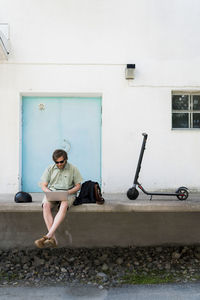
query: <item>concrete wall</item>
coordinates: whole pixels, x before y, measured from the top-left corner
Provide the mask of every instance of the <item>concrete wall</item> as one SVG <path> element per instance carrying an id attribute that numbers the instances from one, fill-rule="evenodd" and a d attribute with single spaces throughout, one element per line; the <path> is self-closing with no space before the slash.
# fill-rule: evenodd
<path id="1" fill-rule="evenodd" d="M 57 231 L 57 236 L 59 243 L 59 247 L 87 247 L 140 246 L 171 245 L 197 245 L 200 243 L 199 232 L 199 223 L 200 217 L 199 212 L 187 213 L 180 212 L 176 213 L 135 212 L 121 213 L 103 213 L 69 213 Z M 47 232 L 42 217 L 42 213 L 35 212 L 8 212 L 0 213 L 0 249 L 6 249 L 18 247 L 21 248 L 27 247 L 34 248 L 34 241 L 42 236 Z"/>
<path id="2" fill-rule="evenodd" d="M 199 190 L 200 175 L 198 161 L 200 146 L 199 130 L 171 130 L 171 92 L 178 90 L 200 90 L 199 64 L 200 60 L 199 52 L 200 42 L 199 31 L 200 21 L 199 17 L 200 5 L 198 0 L 170 0 L 166 2 L 158 0 L 108 0 L 60 0 L 56 1 L 50 0 L 0 0 L 0 23 L 9 23 L 10 30 L 11 53 L 8 60 L 0 63 L 0 129 L 1 145 L 0 152 L 1 158 L 0 193 L 14 193 L 20 188 L 21 102 L 21 95 L 82 95 L 101 95 L 103 108 L 102 115 L 102 175 L 103 189 L 106 193 L 113 192 L 125 192 L 132 183 L 142 140 L 141 133 L 145 131 L 150 134 L 141 172 L 141 179 L 147 188 L 157 189 L 169 189 L 184 185 L 194 190 Z M 136 63 L 135 78 L 132 82 L 125 80 L 125 67 L 127 63 Z"/>

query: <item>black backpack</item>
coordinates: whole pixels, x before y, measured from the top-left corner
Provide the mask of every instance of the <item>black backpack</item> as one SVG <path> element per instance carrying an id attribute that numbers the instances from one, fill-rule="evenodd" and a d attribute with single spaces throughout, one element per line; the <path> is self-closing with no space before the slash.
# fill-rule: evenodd
<path id="1" fill-rule="evenodd" d="M 28 193 L 21 191 L 17 193 L 16 194 L 14 198 L 14 201 L 17 203 L 21 203 L 32 202 L 32 196 Z"/>
<path id="2" fill-rule="evenodd" d="M 98 183 L 90 180 L 88 181 L 87 181 L 82 184 L 80 192 L 78 198 L 77 196 L 74 202 L 74 206 L 86 203 L 93 203 L 100 204 L 98 205 L 104 204 L 105 201 L 101 193 L 101 189 Z"/>

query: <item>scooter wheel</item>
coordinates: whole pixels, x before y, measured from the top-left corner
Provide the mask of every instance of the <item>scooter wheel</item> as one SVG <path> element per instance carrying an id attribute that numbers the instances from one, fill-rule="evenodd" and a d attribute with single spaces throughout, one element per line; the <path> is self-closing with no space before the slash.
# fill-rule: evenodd
<path id="1" fill-rule="evenodd" d="M 180 187 L 177 191 L 178 195 L 177 193 L 177 198 L 182 201 L 187 199 L 189 194 L 188 195 L 188 190 L 186 188 L 182 187 Z"/>
<path id="2" fill-rule="evenodd" d="M 139 194 L 138 190 L 134 187 L 132 188 L 130 188 L 127 192 L 127 196 L 130 200 L 134 200 L 137 199 L 137 198 Z"/>

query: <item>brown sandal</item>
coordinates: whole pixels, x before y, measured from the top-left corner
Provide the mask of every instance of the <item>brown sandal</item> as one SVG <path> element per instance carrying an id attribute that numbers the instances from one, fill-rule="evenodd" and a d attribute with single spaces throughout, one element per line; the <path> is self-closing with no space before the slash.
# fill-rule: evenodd
<path id="1" fill-rule="evenodd" d="M 56 242 L 54 238 L 49 238 L 45 240 L 44 243 L 45 247 L 47 247 L 56 248 L 57 246 Z"/>
<path id="2" fill-rule="evenodd" d="M 43 237 L 35 241 L 34 244 L 39 248 L 44 248 L 45 246 L 45 241 L 49 238 L 47 236 L 43 236 Z"/>

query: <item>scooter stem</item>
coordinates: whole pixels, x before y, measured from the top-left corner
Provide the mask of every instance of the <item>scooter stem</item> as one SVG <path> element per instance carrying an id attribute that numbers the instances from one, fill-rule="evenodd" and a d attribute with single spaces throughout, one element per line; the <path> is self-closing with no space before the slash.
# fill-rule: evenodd
<path id="1" fill-rule="evenodd" d="M 133 184 L 136 185 L 138 182 L 139 173 L 141 168 L 141 165 L 143 157 L 144 152 L 147 139 L 148 135 L 149 134 L 143 133 L 142 132 L 143 137 L 143 141 L 141 149 L 139 158 L 136 171 L 134 180 Z"/>

